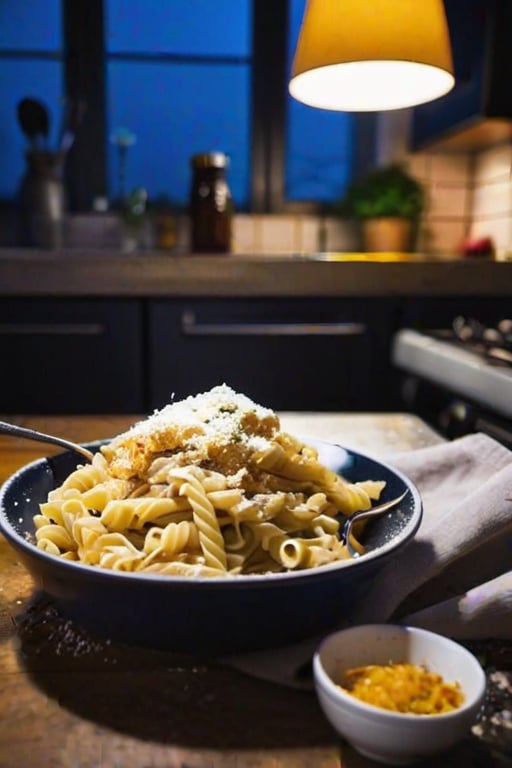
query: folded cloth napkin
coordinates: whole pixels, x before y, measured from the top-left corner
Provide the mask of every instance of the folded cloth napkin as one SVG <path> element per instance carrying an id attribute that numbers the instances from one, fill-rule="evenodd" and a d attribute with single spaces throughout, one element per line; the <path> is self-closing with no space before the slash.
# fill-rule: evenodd
<path id="1" fill-rule="evenodd" d="M 416 484 L 423 501 L 423 519 L 415 538 L 396 558 L 388 562 L 364 597 L 352 618 L 353 623 L 395 620 L 424 627 L 461 639 L 489 638 L 512 639 L 512 452 L 490 437 L 477 433 L 442 444 L 388 457 L 388 462 L 404 473 Z"/>
<path id="2" fill-rule="evenodd" d="M 393 560 L 389 561 L 369 587 L 348 623 L 340 624 L 340 628 L 352 624 L 391 622 L 420 626 L 461 640 L 483 638 L 512 639 L 512 452 L 490 437 L 477 433 L 438 445 L 387 456 L 386 462 L 400 470 L 417 486 L 423 501 L 423 519 L 415 538 Z M 314 638 L 285 649 L 231 657 L 227 662 L 244 671 L 269 680 L 297 686 L 309 685 L 307 679 L 300 676 L 320 638 Z"/>

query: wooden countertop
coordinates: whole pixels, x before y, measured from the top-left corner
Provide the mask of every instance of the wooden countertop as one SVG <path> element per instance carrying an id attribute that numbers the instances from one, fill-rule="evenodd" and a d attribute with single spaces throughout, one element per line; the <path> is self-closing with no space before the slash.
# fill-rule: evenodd
<path id="1" fill-rule="evenodd" d="M 374 764 L 356 754 L 338 739 L 321 713 L 313 692 L 300 691 L 252 678 L 232 668 L 165 653 L 97 641 L 57 614 L 42 595 L 34 593 L 32 581 L 12 550 L 0 536 L 0 767 L 5 768 L 150 768 L 369 768 Z M 304 435 L 310 434 L 384 457 L 389 453 L 441 442 L 441 438 L 415 417 L 404 414 L 289 414 L 282 414 L 282 428 Z M 132 425 L 136 417 L 19 417 L 8 420 L 82 442 L 112 436 Z M 26 462 L 61 449 L 12 437 L 0 436 L 0 482 Z M 472 736 L 435 762 L 439 766 L 464 765 L 468 768 L 508 765 L 496 760 L 489 746 Z"/>
<path id="2" fill-rule="evenodd" d="M 10 297 L 24 296 L 213 297 L 218 296 L 277 297 L 326 296 L 336 297 L 365 296 L 512 296 L 512 262 L 458 259 L 434 260 L 417 255 L 389 254 L 333 254 L 266 256 L 188 256 L 150 252 L 128 255 L 105 251 L 77 251 L 56 252 L 18 249 L 0 249 L 0 296 Z"/>

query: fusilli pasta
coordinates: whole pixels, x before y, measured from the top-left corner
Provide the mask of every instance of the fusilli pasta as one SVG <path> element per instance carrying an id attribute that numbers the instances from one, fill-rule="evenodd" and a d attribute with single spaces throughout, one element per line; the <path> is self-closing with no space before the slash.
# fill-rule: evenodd
<path id="1" fill-rule="evenodd" d="M 378 499 L 385 483 L 376 479 L 352 484 L 321 463 L 316 449 L 281 431 L 277 415 L 224 385 L 165 407 L 98 450 L 89 466 L 79 465 L 60 486 L 52 491 L 34 519 L 37 545 L 48 553 L 102 568 L 183 576 L 221 576 L 273 572 L 315 567 L 351 557 L 339 537 L 341 517 L 371 506 L 372 500 Z"/>

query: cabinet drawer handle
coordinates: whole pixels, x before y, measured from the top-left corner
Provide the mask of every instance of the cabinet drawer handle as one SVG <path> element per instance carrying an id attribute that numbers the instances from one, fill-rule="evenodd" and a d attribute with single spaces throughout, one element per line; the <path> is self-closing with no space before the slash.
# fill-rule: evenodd
<path id="1" fill-rule="evenodd" d="M 95 336 L 102 335 L 105 331 L 105 326 L 99 323 L 0 323 L 0 335 L 45 335 L 54 336 L 58 335 L 63 336 L 67 335 L 72 336 Z"/>
<path id="2" fill-rule="evenodd" d="M 353 336 L 365 333 L 367 325 L 355 322 L 309 323 L 300 322 L 280 323 L 197 323 L 194 312 L 183 312 L 182 317 L 182 330 L 185 335 L 206 336 L 246 336 L 250 335 L 295 336 Z"/>

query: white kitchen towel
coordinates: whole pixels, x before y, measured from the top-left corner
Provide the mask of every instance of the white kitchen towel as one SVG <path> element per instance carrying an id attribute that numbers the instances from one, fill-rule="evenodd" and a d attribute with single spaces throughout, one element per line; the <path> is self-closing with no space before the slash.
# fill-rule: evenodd
<path id="1" fill-rule="evenodd" d="M 423 519 L 417 534 L 404 551 L 384 566 L 359 605 L 352 619 L 356 623 L 397 619 L 437 630 L 458 638 L 495 637 L 512 639 L 512 453 L 498 442 L 483 434 L 478 433 L 442 444 L 388 457 L 388 463 L 403 471 L 416 485 L 423 500 Z"/>
<path id="2" fill-rule="evenodd" d="M 394 622 L 419 626 L 460 640 L 481 638 L 512 639 L 512 452 L 490 437 L 479 433 L 437 445 L 386 457 L 387 463 L 402 471 L 416 484 L 423 501 L 423 519 L 415 537 L 402 552 L 387 564 L 372 583 L 348 622 L 343 623 L 340 616 L 340 628 L 350 624 Z M 296 687 L 311 687 L 311 679 L 307 673 L 312 654 L 321 638 L 311 638 L 290 647 L 235 656 L 223 661 L 247 673 L 271 681 Z"/>

